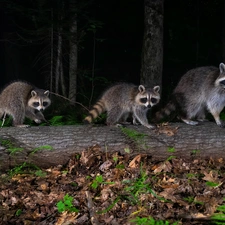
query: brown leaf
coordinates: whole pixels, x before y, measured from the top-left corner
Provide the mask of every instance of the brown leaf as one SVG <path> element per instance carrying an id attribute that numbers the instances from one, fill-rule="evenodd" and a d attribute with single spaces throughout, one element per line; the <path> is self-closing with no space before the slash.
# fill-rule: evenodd
<path id="1" fill-rule="evenodd" d="M 109 169 L 112 164 L 113 163 L 109 160 L 106 161 L 102 164 L 100 165 L 99 169 L 104 172 L 105 171 Z"/>
<path id="2" fill-rule="evenodd" d="M 163 171 L 166 172 L 170 172 L 172 168 L 172 166 L 170 162 L 168 161 L 166 161 L 161 163 L 154 169 L 154 173 L 158 173 Z"/>
<path id="3" fill-rule="evenodd" d="M 177 127 L 173 128 L 169 126 L 169 123 L 161 123 L 163 124 L 158 124 L 157 126 L 156 133 L 159 134 L 166 134 L 168 136 L 172 136 L 176 134 L 179 127 Z"/>
<path id="4" fill-rule="evenodd" d="M 133 168 L 138 168 L 139 167 L 142 155 L 139 155 L 135 156 L 135 158 L 129 163 L 128 167 Z"/>

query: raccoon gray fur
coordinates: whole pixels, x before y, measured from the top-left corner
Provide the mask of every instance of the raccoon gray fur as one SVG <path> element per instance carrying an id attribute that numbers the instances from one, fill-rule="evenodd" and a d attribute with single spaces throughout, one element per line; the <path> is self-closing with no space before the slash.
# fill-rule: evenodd
<path id="1" fill-rule="evenodd" d="M 220 119 L 220 113 L 223 109 L 225 105 L 225 65 L 222 63 L 220 63 L 219 68 L 210 66 L 211 67 L 201 67 L 193 69 L 189 71 L 185 74 L 183 76 L 174 90 L 171 99 L 165 108 L 156 113 L 155 117 L 154 122 L 157 122 L 170 115 L 175 112 L 181 120 L 187 124 L 192 125 L 196 125 L 199 123 L 191 119 L 195 119 L 199 121 L 204 121 L 205 117 L 206 111 L 210 112 L 214 118 L 218 126 L 224 127 L 224 123 Z"/>
<path id="2" fill-rule="evenodd" d="M 107 125 L 114 125 L 118 123 L 122 123 L 126 121 L 130 113 L 133 117 L 133 124 L 137 124 L 139 121 L 143 125 L 148 128 L 154 128 L 154 126 L 149 124 L 147 118 L 147 111 L 152 107 L 157 104 L 160 100 L 160 95 L 159 93 L 160 87 L 156 86 L 152 88 L 146 88 L 142 85 L 136 86 L 132 84 L 124 83 L 120 83 L 122 84 L 117 84 L 111 87 L 103 93 L 102 97 L 100 98 L 90 111 L 88 116 L 83 121 L 87 123 L 90 123 L 101 114 L 107 110 L 107 119 L 106 121 Z"/>
<path id="3" fill-rule="evenodd" d="M 41 121 L 46 121 L 42 113 L 51 103 L 49 97 L 49 91 L 45 90 L 39 89 L 25 82 L 20 81 L 16 81 L 11 83 L 3 89 L 0 95 L 0 118 L 6 114 L 12 116 L 13 120 L 13 126 L 22 127 L 29 127 L 23 124 L 25 117 L 35 121 L 37 123 L 41 123 Z"/>

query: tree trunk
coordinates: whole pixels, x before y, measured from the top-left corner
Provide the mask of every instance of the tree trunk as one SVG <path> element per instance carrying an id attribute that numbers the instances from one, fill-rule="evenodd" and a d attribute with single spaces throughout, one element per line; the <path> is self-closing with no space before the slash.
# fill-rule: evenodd
<path id="1" fill-rule="evenodd" d="M 68 162 L 71 156 L 76 153 L 80 153 L 84 150 L 86 150 L 92 146 L 97 145 L 105 152 L 119 152 L 122 154 L 146 154 L 151 156 L 153 160 L 164 160 L 171 156 L 182 157 L 188 159 L 195 157 L 206 158 L 210 157 L 217 158 L 225 158 L 225 154 L 224 129 L 218 127 L 215 123 L 209 122 L 205 122 L 198 126 L 192 126 L 181 123 L 172 123 L 167 126 L 162 126 L 155 130 L 151 130 L 142 126 L 138 126 L 130 125 L 126 127 L 131 135 L 128 135 L 118 127 L 84 125 L 70 126 L 43 126 L 27 128 L 27 129 L 11 127 L 7 128 L 1 128 L 0 141 L 0 170 L 5 170 L 24 162 L 32 163 L 40 167 L 45 168 L 58 165 L 62 165 Z M 46 148 L 50 146 L 52 150 Z"/>
<path id="2" fill-rule="evenodd" d="M 222 60 L 224 64 L 225 62 L 225 0 L 224 2 L 223 17 L 222 30 L 223 28 L 222 35 L 222 49 L 221 47 L 222 51 Z"/>
<path id="3" fill-rule="evenodd" d="M 70 42 L 70 46 L 69 67 L 69 98 L 72 102 L 76 102 L 77 86 L 77 70 L 78 56 L 77 37 L 77 21 L 76 14 L 73 18 L 73 19 L 70 30 L 71 36 Z M 72 3 L 71 4 L 72 6 Z"/>
<path id="4" fill-rule="evenodd" d="M 53 92 L 53 78 L 54 62 L 54 34 L 53 19 L 53 8 L 51 8 L 51 21 L 50 36 L 50 86 L 49 84 L 50 88 L 50 92 Z"/>
<path id="5" fill-rule="evenodd" d="M 164 4 L 164 0 L 144 0 L 144 25 L 145 29 L 144 34 L 142 52 L 141 78 L 141 84 L 151 87 L 157 85 L 161 85 L 162 81 L 163 59 L 163 22 Z"/>
<path id="6" fill-rule="evenodd" d="M 58 36 L 57 52 L 56 64 L 55 73 L 55 91 L 58 95 L 59 93 L 59 89 L 60 73 L 60 68 L 62 57 L 61 59 L 62 49 L 62 39 L 61 30 L 59 27 Z"/>
<path id="7" fill-rule="evenodd" d="M 66 97 L 67 95 L 67 88 L 66 88 L 64 75 L 63 64 L 62 60 L 61 59 L 60 70 L 60 81 L 61 85 L 62 95 Z"/>

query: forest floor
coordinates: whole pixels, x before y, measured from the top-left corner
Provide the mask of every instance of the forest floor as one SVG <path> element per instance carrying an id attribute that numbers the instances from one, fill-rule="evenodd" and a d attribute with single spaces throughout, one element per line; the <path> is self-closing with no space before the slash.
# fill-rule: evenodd
<path id="1" fill-rule="evenodd" d="M 212 159 L 204 160 L 193 156 L 192 160 L 187 161 L 172 156 L 163 162 L 152 161 L 151 157 L 147 155 L 130 156 L 129 153 L 122 155 L 118 153 L 109 153 L 101 152 L 99 146 L 93 146 L 79 154 L 75 154 L 70 160 L 67 165 L 41 170 L 33 165 L 24 164 L 15 168 L 0 176 L 0 224 L 49 225 L 83 224 L 92 225 L 110 224 L 115 225 L 136 225 L 193 224 L 225 224 L 225 163 L 223 159 L 216 161 Z"/>

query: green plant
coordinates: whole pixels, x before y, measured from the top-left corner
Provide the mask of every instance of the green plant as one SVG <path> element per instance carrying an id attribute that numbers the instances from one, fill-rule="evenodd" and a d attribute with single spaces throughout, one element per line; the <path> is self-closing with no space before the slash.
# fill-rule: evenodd
<path id="1" fill-rule="evenodd" d="M 192 203 L 194 201 L 194 197 L 192 196 L 187 196 L 189 197 L 186 197 L 183 199 L 189 203 Z"/>
<path id="2" fill-rule="evenodd" d="M 46 177 L 47 173 L 42 171 L 43 170 L 37 170 L 35 173 L 36 176 L 42 177 Z"/>
<path id="3" fill-rule="evenodd" d="M 8 171 L 10 177 L 12 177 L 18 174 L 33 173 L 37 172 L 35 171 L 40 171 L 40 168 L 35 165 L 30 163 L 25 162 L 20 165 L 16 166 L 10 170 L 9 169 L 9 173 Z"/>
<path id="4" fill-rule="evenodd" d="M 212 217 L 210 218 L 212 219 L 214 224 L 220 225 L 225 224 L 225 205 L 222 205 L 218 207 L 217 208 L 218 213 L 214 213 Z"/>
<path id="5" fill-rule="evenodd" d="M 103 177 L 101 176 L 103 175 L 97 175 L 93 181 L 91 185 L 91 187 L 94 189 L 96 189 L 100 186 L 98 185 L 105 184 L 114 184 L 114 182 L 105 182 Z"/>
<path id="6" fill-rule="evenodd" d="M 136 225 L 168 225 L 171 224 L 167 221 L 159 220 L 158 221 L 151 217 L 137 217 L 134 219 L 130 221 Z M 178 223 L 179 222 L 175 222 L 170 225 L 177 225 Z"/>
<path id="7" fill-rule="evenodd" d="M 23 164 L 16 166 L 9 171 L 9 176 L 12 177 L 17 174 L 21 174 L 24 173 L 25 167 L 27 167 L 27 163 L 25 161 Z"/>
<path id="8" fill-rule="evenodd" d="M 53 126 L 57 126 L 64 125 L 63 118 L 63 116 L 53 116 L 49 121 L 49 123 Z"/>
<path id="9" fill-rule="evenodd" d="M 20 209 L 18 209 L 15 214 L 16 216 L 20 216 L 22 214 L 22 210 Z"/>
<path id="10" fill-rule="evenodd" d="M 8 117 L 6 117 L 4 121 L 3 119 L 1 120 L 0 121 L 0 126 L 3 127 L 9 127 L 11 125 L 12 117 L 10 116 Z"/>
<path id="11" fill-rule="evenodd" d="M 169 156 L 166 160 L 167 161 L 169 161 L 173 159 L 174 158 L 176 158 L 176 156 L 171 156 L 173 155 Z"/>
<path id="12" fill-rule="evenodd" d="M 128 184 L 125 188 L 125 190 L 128 194 L 128 199 L 132 201 L 134 204 L 139 203 L 139 195 L 142 194 L 146 193 L 150 193 L 155 197 L 161 200 L 165 200 L 165 199 L 158 196 L 157 195 L 151 187 L 149 183 L 147 182 L 148 176 L 146 172 L 142 170 L 142 168 L 141 167 L 140 176 L 133 181 L 128 181 L 130 180 L 123 181 L 126 182 Z"/>
<path id="13" fill-rule="evenodd" d="M 134 141 L 138 148 L 141 144 L 143 147 L 143 143 L 145 148 L 148 147 L 145 144 L 143 140 L 146 135 L 147 134 L 140 133 L 132 129 L 131 129 L 124 127 L 120 127 L 121 131 L 129 138 Z M 124 150 L 126 153 L 130 153 L 130 149 L 129 148 L 125 148 Z"/>
<path id="14" fill-rule="evenodd" d="M 125 165 L 123 164 L 117 164 L 116 167 L 118 169 L 125 169 Z"/>
<path id="15" fill-rule="evenodd" d="M 93 181 L 91 185 L 92 188 L 97 189 L 99 185 L 103 183 L 104 179 L 103 179 L 102 175 L 97 175 Z"/>
<path id="16" fill-rule="evenodd" d="M 131 152 L 130 148 L 124 148 L 125 153 L 129 153 L 128 154 Z"/>
<path id="17" fill-rule="evenodd" d="M 191 156 L 195 156 L 199 154 L 200 152 L 200 150 L 192 150 L 191 155 Z"/>
<path id="18" fill-rule="evenodd" d="M 143 140 L 143 139 L 146 135 L 147 134 L 140 133 L 132 129 L 127 128 L 125 127 L 121 127 L 122 132 L 131 139 L 138 143 Z"/>
<path id="19" fill-rule="evenodd" d="M 32 154 L 33 154 L 39 151 L 44 150 L 53 150 L 53 147 L 49 145 L 42 145 L 44 146 L 40 146 L 38 147 L 33 149 L 31 153 Z"/>
<path id="20" fill-rule="evenodd" d="M 168 150 L 167 151 L 171 153 L 177 152 L 176 151 L 174 147 L 168 147 Z"/>
<path id="21" fill-rule="evenodd" d="M 113 160 L 116 164 L 118 160 L 118 156 L 113 156 Z"/>
<path id="22" fill-rule="evenodd" d="M 73 197 L 68 195 L 67 193 L 62 200 L 57 203 L 57 208 L 59 212 L 69 211 L 70 212 L 79 212 L 79 210 L 77 208 L 73 206 L 73 202 L 74 198 Z"/>
<path id="23" fill-rule="evenodd" d="M 99 214 L 104 214 L 110 211 L 120 199 L 120 197 L 118 197 L 112 202 L 114 203 L 110 204 L 106 209 L 96 212 Z"/>
<path id="24" fill-rule="evenodd" d="M 217 187 L 221 184 L 215 182 L 207 181 L 206 184 L 207 186 L 212 187 Z"/>
<path id="25" fill-rule="evenodd" d="M 0 141 L 1 145 L 7 148 L 7 150 L 10 154 L 11 155 L 15 154 L 15 153 L 23 151 L 23 148 L 19 148 L 14 145 L 11 140 L 7 139 L 0 139 Z"/>

